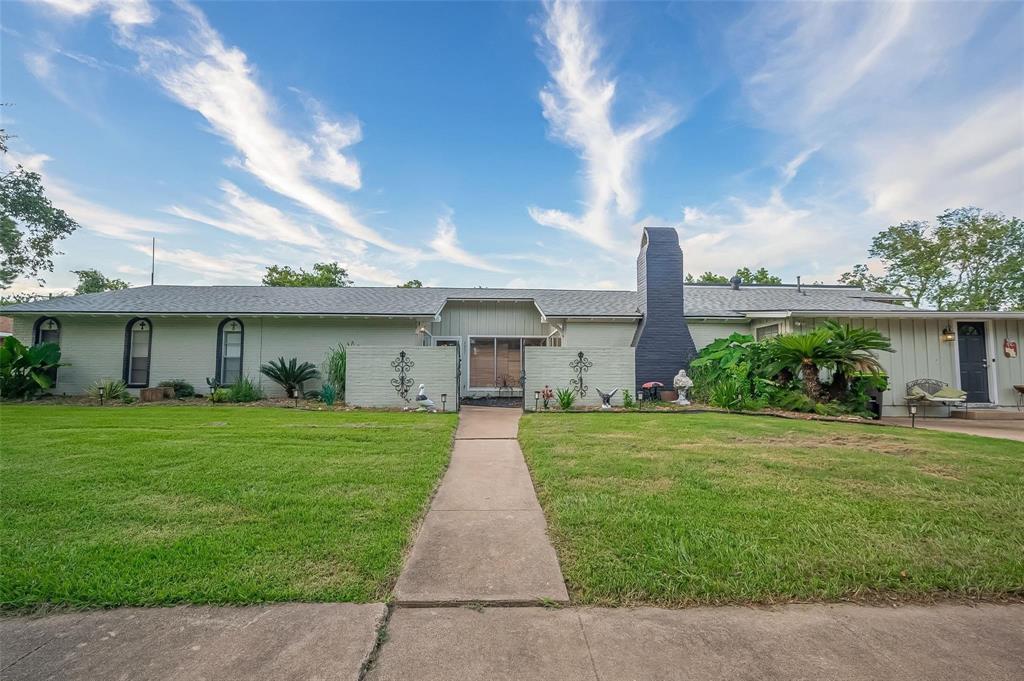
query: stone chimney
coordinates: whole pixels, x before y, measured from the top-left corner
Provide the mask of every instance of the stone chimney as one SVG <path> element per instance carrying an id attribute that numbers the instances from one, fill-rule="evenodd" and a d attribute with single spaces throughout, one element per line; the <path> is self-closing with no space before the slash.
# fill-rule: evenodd
<path id="1" fill-rule="evenodd" d="M 637 263 L 637 287 L 639 307 L 644 316 L 637 330 L 634 343 L 635 353 L 636 388 L 648 381 L 660 381 L 670 390 L 673 378 L 680 368 L 688 368 L 690 361 L 697 353 L 684 316 L 683 259 L 676 229 L 645 227 Z"/>

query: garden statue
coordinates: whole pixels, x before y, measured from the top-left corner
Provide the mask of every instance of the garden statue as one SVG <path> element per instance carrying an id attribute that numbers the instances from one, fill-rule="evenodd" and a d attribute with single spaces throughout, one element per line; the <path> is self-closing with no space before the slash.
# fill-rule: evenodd
<path id="1" fill-rule="evenodd" d="M 693 380 L 689 378 L 685 369 L 681 369 L 673 379 L 673 386 L 678 392 L 678 396 L 675 402 L 677 405 L 686 406 L 690 404 L 687 398 L 687 393 L 693 386 Z"/>
<path id="2" fill-rule="evenodd" d="M 548 386 L 550 385 L 545 385 L 543 390 L 541 391 L 541 395 L 543 402 L 544 409 L 548 411 L 550 400 L 554 399 L 554 394 L 553 390 Z"/>
<path id="3" fill-rule="evenodd" d="M 425 389 L 425 384 L 420 384 L 419 386 L 418 393 L 415 399 L 418 409 L 430 412 L 436 412 L 436 408 L 435 404 L 427 395 Z"/>
<path id="4" fill-rule="evenodd" d="M 609 393 L 602 392 L 600 388 L 596 388 L 597 391 L 602 400 L 602 404 L 601 409 L 606 410 L 611 408 L 611 400 L 614 395 L 618 392 L 618 388 Z"/>

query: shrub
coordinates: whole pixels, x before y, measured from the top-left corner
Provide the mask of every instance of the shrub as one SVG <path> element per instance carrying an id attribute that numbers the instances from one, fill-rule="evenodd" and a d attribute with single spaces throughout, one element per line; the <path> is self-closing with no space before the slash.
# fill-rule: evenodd
<path id="1" fill-rule="evenodd" d="M 224 403 L 233 401 L 230 388 L 214 388 L 210 394 L 210 401 L 216 403 Z"/>
<path id="2" fill-rule="evenodd" d="M 632 409 L 635 405 L 635 401 L 631 389 L 627 388 L 622 388 L 622 398 L 623 406 L 627 409 Z"/>
<path id="3" fill-rule="evenodd" d="M 251 402 L 263 399 L 264 395 L 260 387 L 247 376 L 240 376 L 237 381 L 228 388 L 229 398 L 230 402 Z"/>
<path id="4" fill-rule="evenodd" d="M 313 380 L 320 377 L 319 372 L 313 364 L 309 362 L 298 363 L 297 357 L 287 362 L 281 357 L 261 366 L 261 372 L 282 387 L 290 398 L 298 398 L 304 396 L 303 385 L 306 381 Z"/>
<path id="5" fill-rule="evenodd" d="M 576 395 L 575 392 L 567 388 L 559 388 L 556 392 L 556 398 L 560 408 L 564 411 L 567 411 L 571 409 L 576 399 Z"/>
<path id="6" fill-rule="evenodd" d="M 61 351 L 56 343 L 44 343 L 27 347 L 13 336 L 7 336 L 0 347 L 0 395 L 6 398 L 18 398 L 27 399 L 42 391 L 53 387 L 56 370 L 63 365 L 60 361 Z"/>
<path id="7" fill-rule="evenodd" d="M 328 383 L 329 384 L 324 384 L 320 393 L 320 398 L 325 405 L 329 406 L 333 406 L 336 400 L 337 393 L 333 385 Z"/>
<path id="8" fill-rule="evenodd" d="M 194 386 L 183 379 L 171 379 L 159 383 L 157 387 L 168 387 L 173 388 L 175 397 L 178 398 L 183 398 L 195 396 L 195 391 Z"/>
<path id="9" fill-rule="evenodd" d="M 106 400 L 120 400 L 125 401 L 125 398 L 131 396 L 124 381 L 120 379 L 108 379 L 100 379 L 94 383 L 88 388 L 87 392 L 90 396 L 98 399 L 100 395 L 100 388 L 103 387 L 103 398 Z"/>
<path id="10" fill-rule="evenodd" d="M 322 368 L 327 382 L 334 388 L 336 398 L 344 400 L 346 387 L 347 351 L 344 345 L 339 343 L 336 347 L 329 348 Z"/>

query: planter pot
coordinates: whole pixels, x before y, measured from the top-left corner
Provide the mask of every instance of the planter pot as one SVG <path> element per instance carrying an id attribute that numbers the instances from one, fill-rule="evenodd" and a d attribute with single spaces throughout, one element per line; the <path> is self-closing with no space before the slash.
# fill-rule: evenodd
<path id="1" fill-rule="evenodd" d="M 674 401 L 678 398 L 678 392 L 674 390 L 661 389 L 659 392 L 659 398 L 663 401 L 669 402 Z"/>

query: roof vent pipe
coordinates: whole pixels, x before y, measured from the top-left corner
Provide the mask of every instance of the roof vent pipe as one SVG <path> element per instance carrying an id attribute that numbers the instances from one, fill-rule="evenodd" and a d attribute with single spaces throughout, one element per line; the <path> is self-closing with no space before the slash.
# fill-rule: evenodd
<path id="1" fill-rule="evenodd" d="M 735 274 L 729 281 L 733 290 L 739 290 L 741 285 L 742 281 L 738 274 Z"/>
<path id="2" fill-rule="evenodd" d="M 796 278 L 797 282 L 797 291 L 803 295 L 808 295 L 802 289 L 801 280 L 801 276 L 798 275 Z"/>

